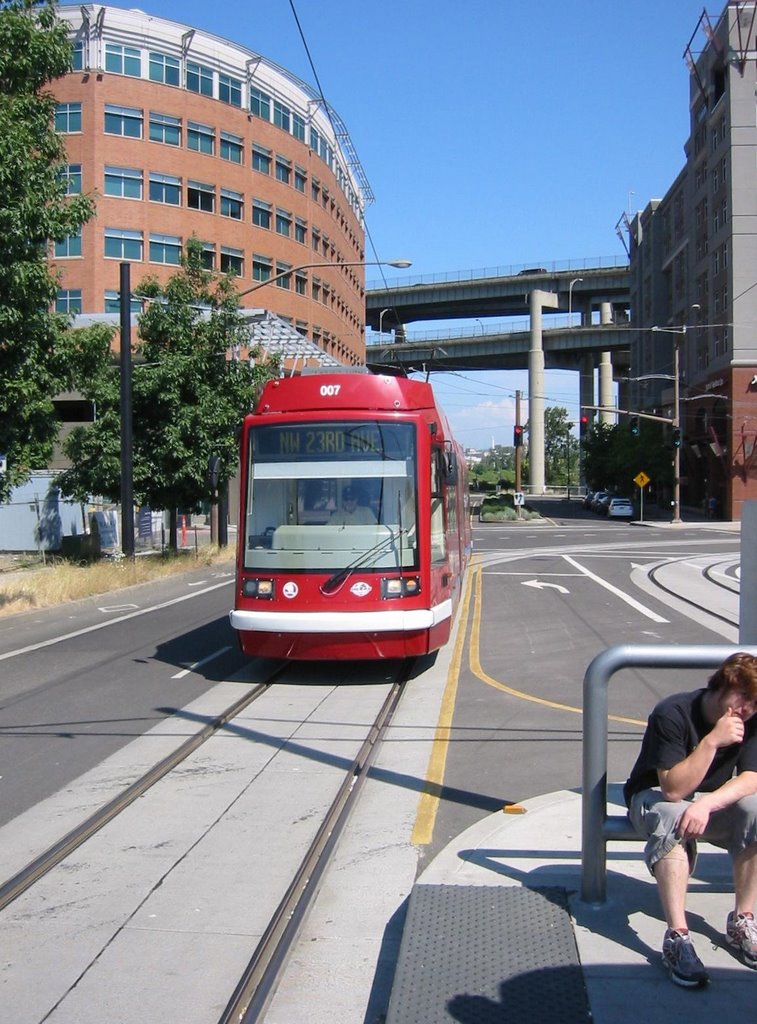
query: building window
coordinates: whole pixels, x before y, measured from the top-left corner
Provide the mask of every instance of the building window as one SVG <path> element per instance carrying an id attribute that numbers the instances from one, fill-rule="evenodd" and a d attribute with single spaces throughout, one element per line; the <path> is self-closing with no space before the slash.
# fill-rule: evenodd
<path id="1" fill-rule="evenodd" d="M 150 112 L 149 121 L 149 135 L 150 141 L 176 146 L 181 146 L 181 119 L 161 113 Z"/>
<path id="2" fill-rule="evenodd" d="M 149 179 L 149 199 L 154 202 L 179 206 L 181 202 L 181 178 L 174 176 L 155 173 L 151 173 Z"/>
<path id="3" fill-rule="evenodd" d="M 294 186 L 296 190 L 304 194 L 306 190 L 307 176 L 307 172 L 303 169 L 299 167 L 295 167 L 294 176 Z"/>
<path id="4" fill-rule="evenodd" d="M 290 132 L 291 116 L 291 111 L 289 107 L 277 100 L 274 100 L 273 107 L 273 124 L 287 132 Z"/>
<path id="5" fill-rule="evenodd" d="M 290 237 L 291 232 L 292 220 L 291 214 L 284 210 L 276 209 L 276 232 L 285 237 Z"/>
<path id="6" fill-rule="evenodd" d="M 243 142 L 242 138 L 227 132 L 220 131 L 220 154 L 221 158 L 241 165 L 243 162 Z"/>
<path id="7" fill-rule="evenodd" d="M 231 190 L 222 188 L 220 192 L 220 215 L 243 221 L 243 213 L 244 199 L 242 194 Z"/>
<path id="8" fill-rule="evenodd" d="M 233 273 L 238 276 L 244 277 L 244 254 L 242 250 L 229 247 L 221 246 L 220 251 L 220 269 L 222 273 Z"/>
<path id="9" fill-rule="evenodd" d="M 66 188 L 65 194 L 68 195 L 80 194 L 82 190 L 82 173 L 80 164 L 70 164 L 64 166 L 61 171 L 60 177 Z"/>
<path id="10" fill-rule="evenodd" d="M 58 291 L 56 298 L 55 307 L 56 313 L 72 315 L 82 313 L 82 294 L 81 289 L 64 289 Z"/>
<path id="11" fill-rule="evenodd" d="M 275 175 L 277 180 L 287 185 L 290 185 L 291 175 L 291 163 L 285 158 L 277 155 L 275 165 Z"/>
<path id="12" fill-rule="evenodd" d="M 213 155 L 215 151 L 215 130 L 213 127 L 190 121 L 187 124 L 187 148 L 209 155 Z"/>
<path id="13" fill-rule="evenodd" d="M 234 77 L 221 73 L 219 76 L 219 99 L 224 102 L 237 107 L 242 107 L 242 82 Z"/>
<path id="14" fill-rule="evenodd" d="M 271 117 L 271 96 L 255 87 L 250 87 L 250 110 L 252 114 L 266 121 L 270 121 Z"/>
<path id="15" fill-rule="evenodd" d="M 117 44 L 105 43 L 105 68 L 107 72 L 135 77 L 141 77 L 141 54 L 139 50 L 133 47 L 124 46 Z"/>
<path id="16" fill-rule="evenodd" d="M 215 209 L 215 186 L 197 181 L 188 181 L 187 186 L 187 208 L 198 210 L 205 212 L 213 213 Z"/>
<path id="17" fill-rule="evenodd" d="M 269 230 L 271 226 L 271 205 L 259 200 L 253 200 L 252 215 L 252 222 L 255 226 Z"/>
<path id="18" fill-rule="evenodd" d="M 84 43 L 82 39 L 73 44 L 71 63 L 71 71 L 80 71 L 84 70 Z"/>
<path id="19" fill-rule="evenodd" d="M 303 117 L 295 112 L 292 117 L 292 135 L 298 140 L 304 143 L 305 141 L 305 121 Z"/>
<path id="20" fill-rule="evenodd" d="M 104 312 L 112 314 L 120 314 L 120 292 L 116 290 L 106 290 L 104 294 Z M 131 314 L 138 314 L 142 312 L 143 306 L 142 300 L 138 297 L 132 296 L 130 302 Z"/>
<path id="21" fill-rule="evenodd" d="M 104 132 L 108 134 L 140 139 L 142 138 L 143 116 L 142 110 L 106 104 L 104 114 Z"/>
<path id="22" fill-rule="evenodd" d="M 80 231 L 54 243 L 54 254 L 56 258 L 69 258 L 80 257 L 82 254 L 82 237 Z"/>
<path id="23" fill-rule="evenodd" d="M 142 200 L 143 196 L 143 174 L 140 169 L 106 166 L 104 172 L 104 194 L 110 196 Z"/>
<path id="24" fill-rule="evenodd" d="M 307 226 L 306 222 L 298 218 L 295 220 L 295 240 L 302 244 L 306 244 L 307 240 Z"/>
<path id="25" fill-rule="evenodd" d="M 82 107 L 81 103 L 61 103 L 56 106 L 55 115 L 55 130 L 62 134 L 78 133 L 82 130 L 81 126 L 82 116 Z"/>
<path id="26" fill-rule="evenodd" d="M 320 245 L 320 233 L 318 229 L 314 228 L 311 233 L 311 242 L 312 248 L 314 252 L 318 252 Z"/>
<path id="27" fill-rule="evenodd" d="M 321 142 L 321 136 L 317 129 L 311 126 L 310 131 L 310 147 L 315 153 L 319 153 Z"/>
<path id="28" fill-rule="evenodd" d="M 186 66 L 186 90 L 210 97 L 213 97 L 213 73 L 211 68 L 192 61 L 187 61 Z"/>
<path id="29" fill-rule="evenodd" d="M 295 276 L 295 287 L 296 293 L 303 296 L 307 296 L 307 275 L 303 273 L 297 273 Z"/>
<path id="30" fill-rule="evenodd" d="M 215 246 L 211 243 L 202 243 L 201 264 L 204 270 L 211 271 L 215 270 L 216 260 L 216 253 Z"/>
<path id="31" fill-rule="evenodd" d="M 311 199 L 316 203 L 320 201 L 320 184 L 318 178 L 311 178 Z"/>
<path id="32" fill-rule="evenodd" d="M 150 52 L 149 57 L 149 77 L 151 81 L 158 82 L 169 85 L 176 86 L 180 86 L 180 63 L 178 59 L 161 53 L 154 52 Z"/>
<path id="33" fill-rule="evenodd" d="M 291 274 L 287 273 L 292 269 L 291 265 L 287 263 L 277 262 L 276 267 L 276 283 L 277 287 L 287 290 L 291 290 Z"/>
<path id="34" fill-rule="evenodd" d="M 182 249 L 180 237 L 157 234 L 150 234 L 149 239 L 149 256 L 150 262 L 180 266 Z"/>
<path id="35" fill-rule="evenodd" d="M 143 237 L 142 232 L 115 228 L 105 228 L 105 240 L 104 253 L 105 257 L 123 260 L 141 261 L 143 257 Z"/>
<path id="36" fill-rule="evenodd" d="M 252 169 L 270 175 L 272 158 L 271 151 L 257 145 L 253 145 L 252 150 Z"/>
<path id="37" fill-rule="evenodd" d="M 272 260 L 264 256 L 257 254 L 253 254 L 252 275 L 254 281 L 268 281 L 272 275 Z"/>

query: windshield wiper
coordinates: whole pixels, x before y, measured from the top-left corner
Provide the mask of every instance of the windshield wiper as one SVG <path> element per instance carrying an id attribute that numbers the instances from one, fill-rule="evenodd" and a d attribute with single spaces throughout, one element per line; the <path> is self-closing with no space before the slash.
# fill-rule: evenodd
<path id="1" fill-rule="evenodd" d="M 384 553 L 384 550 L 395 545 L 397 539 L 401 535 L 401 531 L 396 532 L 391 531 L 374 545 L 332 576 L 320 586 L 321 593 L 329 595 L 338 591 L 351 574 L 357 570 L 366 566 L 373 559 Z"/>

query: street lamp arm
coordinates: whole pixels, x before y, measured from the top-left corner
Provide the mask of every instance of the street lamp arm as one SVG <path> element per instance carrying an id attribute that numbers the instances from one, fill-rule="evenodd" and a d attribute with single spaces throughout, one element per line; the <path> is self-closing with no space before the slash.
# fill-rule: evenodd
<path id="1" fill-rule="evenodd" d="M 317 268 L 338 269 L 349 267 L 381 265 L 404 269 L 412 266 L 412 261 L 403 259 L 387 261 L 359 261 L 332 263 L 322 262 L 302 264 L 292 267 L 237 293 L 237 297 L 240 298 L 261 288 L 274 284 L 283 279 L 304 270 Z"/>

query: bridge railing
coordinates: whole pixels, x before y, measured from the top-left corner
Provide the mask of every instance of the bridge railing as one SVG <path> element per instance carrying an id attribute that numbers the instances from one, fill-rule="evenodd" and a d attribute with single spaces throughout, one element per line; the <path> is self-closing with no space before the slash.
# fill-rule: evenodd
<path id="1" fill-rule="evenodd" d="M 488 278 L 519 276 L 532 269 L 536 273 L 550 274 L 619 268 L 628 268 L 628 258 L 624 256 L 612 256 L 610 257 L 594 257 L 574 259 L 513 264 L 494 267 L 445 272 L 411 277 L 405 276 L 388 280 L 377 280 L 367 283 L 367 291 L 419 284 L 428 284 L 478 280 Z"/>

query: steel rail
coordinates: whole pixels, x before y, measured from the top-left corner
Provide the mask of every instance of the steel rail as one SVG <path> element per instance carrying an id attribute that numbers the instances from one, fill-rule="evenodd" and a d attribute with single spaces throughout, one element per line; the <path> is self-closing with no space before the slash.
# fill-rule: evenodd
<path id="1" fill-rule="evenodd" d="M 737 629 L 739 628 L 739 623 L 728 617 L 711 610 L 700 603 L 684 596 L 661 582 L 657 577 L 657 572 L 666 568 L 671 565 L 678 564 L 682 559 L 672 559 L 656 566 L 648 572 L 648 577 L 656 587 L 680 601 L 693 607 L 709 616 L 717 619 Z M 725 589 L 730 590 L 730 588 L 722 587 Z"/>
<path id="2" fill-rule="evenodd" d="M 254 1024 L 261 1019 L 274 992 L 287 956 L 297 937 L 302 922 L 318 891 L 320 881 L 357 799 L 381 740 L 393 718 L 415 659 L 409 659 L 404 665 L 399 677 L 394 683 L 342 783 L 300 866 L 259 941 L 247 966 L 222 1015 L 218 1024 Z"/>
<path id="3" fill-rule="evenodd" d="M 41 854 L 36 857 L 0 886 L 0 912 L 79 847 L 190 755 L 250 704 L 266 692 L 284 670 L 288 663 L 284 663 L 266 680 L 232 704 L 223 712 L 131 784 Z"/>

